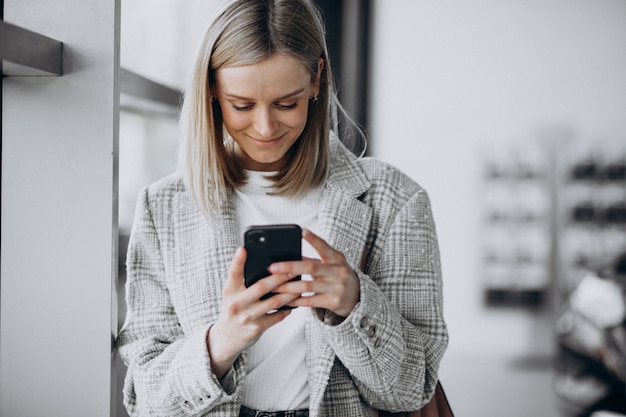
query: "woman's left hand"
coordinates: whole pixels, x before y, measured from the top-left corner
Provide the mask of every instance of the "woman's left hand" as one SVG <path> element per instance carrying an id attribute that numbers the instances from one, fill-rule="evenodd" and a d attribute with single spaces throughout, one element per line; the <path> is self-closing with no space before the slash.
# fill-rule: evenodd
<path id="1" fill-rule="evenodd" d="M 269 271 L 274 274 L 283 274 L 291 276 L 308 275 L 312 276 L 312 281 L 301 280 L 297 281 L 290 281 L 277 287 L 273 292 L 300 294 L 312 293 L 312 295 L 301 296 L 288 305 L 293 306 L 303 306 L 326 309 L 341 317 L 347 317 L 360 299 L 360 284 L 357 275 L 347 262 L 343 253 L 334 249 L 324 240 L 307 229 L 303 229 L 303 237 L 318 253 L 320 259 L 305 258 L 301 261 L 280 262 L 271 265 Z"/>

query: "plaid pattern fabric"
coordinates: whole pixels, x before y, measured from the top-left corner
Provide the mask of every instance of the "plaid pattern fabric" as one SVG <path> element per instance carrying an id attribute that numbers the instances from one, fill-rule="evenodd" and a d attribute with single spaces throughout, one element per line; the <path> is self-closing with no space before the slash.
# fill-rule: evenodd
<path id="1" fill-rule="evenodd" d="M 435 227 L 427 192 L 395 168 L 371 158 L 356 158 L 333 138 L 331 171 L 324 190 L 320 210 L 321 236 L 344 254 L 357 273 L 361 283 L 361 300 L 346 320 L 335 326 L 327 324 L 312 310 L 306 326 L 311 416 L 339 417 L 372 416 L 372 408 L 393 411 L 414 410 L 426 403 L 434 392 L 439 364 L 447 345 L 448 335 L 443 316 L 441 271 Z M 246 352 L 235 361 L 233 374 L 235 383 L 231 392 L 225 392 L 211 371 L 205 340 L 207 331 L 220 313 L 222 285 L 227 276 L 232 257 L 239 243 L 237 221 L 232 199 L 216 220 L 207 219 L 191 202 L 179 177 L 172 175 L 144 189 L 139 197 L 127 258 L 127 319 L 118 339 L 120 353 L 128 367 L 123 398 L 131 416 L 212 416 L 235 417 L 239 414 L 242 384 L 246 370 Z M 359 270 L 364 253 L 366 257 L 364 272 Z"/>

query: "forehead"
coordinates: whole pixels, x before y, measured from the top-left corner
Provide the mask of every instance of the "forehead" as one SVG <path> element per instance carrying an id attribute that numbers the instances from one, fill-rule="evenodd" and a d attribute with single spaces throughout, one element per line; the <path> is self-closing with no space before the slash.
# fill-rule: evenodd
<path id="1" fill-rule="evenodd" d="M 217 87 L 222 93 L 233 94 L 243 97 L 253 97 L 267 94 L 280 96 L 281 93 L 293 91 L 299 88 L 304 88 L 311 83 L 311 75 L 304 65 L 292 58 L 282 54 L 276 54 L 267 59 L 255 64 L 235 67 L 222 68 L 216 72 L 216 81 Z"/>

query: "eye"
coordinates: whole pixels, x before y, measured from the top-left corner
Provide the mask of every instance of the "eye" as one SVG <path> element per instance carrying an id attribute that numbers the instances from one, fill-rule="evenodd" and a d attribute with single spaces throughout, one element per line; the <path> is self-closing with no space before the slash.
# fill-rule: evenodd
<path id="1" fill-rule="evenodd" d="M 231 104 L 232 108 L 237 111 L 242 112 L 248 111 L 252 109 L 254 105 L 238 106 L 234 104 Z"/>
<path id="2" fill-rule="evenodd" d="M 294 109 L 297 107 L 298 103 L 296 102 L 289 104 L 277 104 L 276 106 L 281 110 L 289 110 Z"/>

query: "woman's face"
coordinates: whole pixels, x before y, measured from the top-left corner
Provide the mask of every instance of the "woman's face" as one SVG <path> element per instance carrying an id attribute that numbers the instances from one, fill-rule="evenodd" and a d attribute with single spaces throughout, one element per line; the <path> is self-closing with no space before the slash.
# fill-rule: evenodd
<path id="1" fill-rule="evenodd" d="M 222 112 L 224 126 L 236 144 L 236 157 L 240 166 L 245 169 L 260 171 L 277 171 L 283 166 L 287 152 L 298 139 L 306 124 L 310 96 L 317 96 L 322 63 L 321 58 L 317 78 L 312 82 L 310 72 L 301 64 L 293 59 L 281 54 L 277 54 L 259 63 L 247 66 L 224 68 L 216 72 L 216 84 L 213 92 L 219 102 Z"/>

